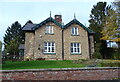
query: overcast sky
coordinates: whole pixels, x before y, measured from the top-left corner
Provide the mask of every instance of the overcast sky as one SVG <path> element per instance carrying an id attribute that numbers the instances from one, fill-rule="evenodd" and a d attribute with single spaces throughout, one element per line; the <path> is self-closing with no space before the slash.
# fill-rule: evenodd
<path id="1" fill-rule="evenodd" d="M 95 5 L 100 1 L 105 1 L 109 3 L 107 4 L 111 4 L 114 0 L 0 0 L 0 41 L 4 42 L 3 41 L 3 37 L 5 33 L 5 32 L 8 27 L 9 26 L 16 21 L 17 21 L 23 26 L 28 20 L 32 20 L 33 23 L 39 23 L 44 20 L 50 16 L 50 10 L 53 18 L 54 18 L 54 15 L 57 14 L 61 14 L 64 24 L 68 23 L 70 21 L 74 18 L 74 13 L 76 13 L 76 19 L 80 21 L 80 22 L 86 26 L 89 26 L 88 20 L 90 19 L 89 17 L 91 10 L 93 7 L 93 5 Z"/>

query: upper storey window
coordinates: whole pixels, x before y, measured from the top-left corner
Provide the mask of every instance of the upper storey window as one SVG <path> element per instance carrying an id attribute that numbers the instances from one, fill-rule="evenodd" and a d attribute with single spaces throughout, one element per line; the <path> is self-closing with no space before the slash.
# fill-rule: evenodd
<path id="1" fill-rule="evenodd" d="M 78 28 L 76 27 L 72 27 L 71 31 L 72 35 L 79 35 L 78 30 Z"/>
<path id="2" fill-rule="evenodd" d="M 53 26 L 49 25 L 47 26 L 46 27 L 46 34 L 53 34 Z"/>

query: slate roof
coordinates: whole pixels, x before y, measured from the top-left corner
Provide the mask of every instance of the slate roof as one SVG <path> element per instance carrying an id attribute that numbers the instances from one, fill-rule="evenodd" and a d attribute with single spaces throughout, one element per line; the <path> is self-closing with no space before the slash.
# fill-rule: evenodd
<path id="1" fill-rule="evenodd" d="M 76 19 L 74 19 L 68 23 L 64 26 L 64 30 L 65 29 L 70 26 L 70 25 L 75 23 L 79 25 L 84 29 L 90 34 L 94 34 L 95 32 L 86 27 Z"/>
<path id="2" fill-rule="evenodd" d="M 23 31 L 35 31 L 31 29 L 37 25 L 38 24 L 27 23 L 27 24 L 23 26 Z"/>
<path id="3" fill-rule="evenodd" d="M 68 27 L 72 24 L 75 23 L 79 25 L 84 29 L 90 34 L 94 34 L 96 32 L 94 32 L 88 28 L 86 27 L 82 24 L 76 19 L 74 19 L 65 25 L 62 25 L 56 21 L 56 20 L 51 17 L 48 18 L 40 23 L 39 24 L 35 24 L 27 23 L 23 28 L 24 31 L 35 31 L 33 30 L 37 29 L 43 25 L 44 25 L 48 22 L 53 22 L 54 23 L 62 29 L 66 29 Z"/>

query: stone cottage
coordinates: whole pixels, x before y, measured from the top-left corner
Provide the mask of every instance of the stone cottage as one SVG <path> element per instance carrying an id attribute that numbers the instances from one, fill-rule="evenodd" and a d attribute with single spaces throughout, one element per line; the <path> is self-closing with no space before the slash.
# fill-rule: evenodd
<path id="1" fill-rule="evenodd" d="M 35 60 L 39 58 L 44 58 L 46 60 L 72 60 L 85 59 L 89 59 L 93 53 L 94 51 L 94 43 L 93 36 L 94 32 L 88 28 L 86 27 L 82 24 L 75 18 L 65 25 L 62 25 L 62 15 L 55 15 L 55 16 L 54 20 L 50 15 L 50 17 L 43 21 L 38 24 L 27 23 L 24 27 L 23 29 L 25 32 L 25 53 L 24 58 L 25 60 L 27 56 L 28 57 L 32 60 Z"/>

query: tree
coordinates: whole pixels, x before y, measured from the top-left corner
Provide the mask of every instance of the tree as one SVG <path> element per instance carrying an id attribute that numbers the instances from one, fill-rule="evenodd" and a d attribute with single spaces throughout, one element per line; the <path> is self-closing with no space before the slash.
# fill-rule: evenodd
<path id="1" fill-rule="evenodd" d="M 21 25 L 22 24 L 18 23 L 18 21 L 17 21 L 10 26 L 12 27 L 8 27 L 5 34 L 4 40 L 5 50 L 7 54 L 8 52 L 11 56 L 16 55 L 17 55 L 19 51 L 18 48 L 21 43 L 24 43 L 24 31 L 23 33 Z"/>
<path id="2" fill-rule="evenodd" d="M 110 9 L 109 9 L 107 13 L 108 13 L 106 17 L 106 21 L 104 25 L 104 30 L 103 28 L 102 33 L 103 37 L 100 39 L 113 41 L 119 43 L 120 43 L 120 27 L 119 29 L 120 25 L 120 0 L 119 2 L 115 2 L 113 3 L 115 6 L 114 5 L 115 9 L 116 10 Z"/>
<path id="3" fill-rule="evenodd" d="M 116 12 L 112 9 L 111 8 L 108 12 L 108 13 L 105 19 L 106 19 L 104 26 L 104 27 L 101 33 L 102 33 L 102 35 L 101 39 L 104 40 L 112 40 L 118 38 L 118 34 L 116 33 L 120 32 L 116 29 L 118 29 L 117 19 L 117 15 Z"/>
<path id="4" fill-rule="evenodd" d="M 2 42 L 0 40 L 0 57 L 2 54 Z"/>
<path id="5" fill-rule="evenodd" d="M 117 14 L 117 18 L 118 28 L 118 33 L 117 31 L 118 36 L 117 37 L 119 38 L 112 40 L 118 43 L 120 49 L 120 1 L 116 1 L 118 2 L 113 2 L 113 4 L 115 8 L 115 10 Z"/>
<path id="6" fill-rule="evenodd" d="M 107 6 L 107 3 L 105 2 L 98 2 L 97 5 L 94 5 L 92 10 L 91 11 L 89 23 L 90 23 L 89 28 L 95 32 L 97 33 L 94 35 L 95 45 L 95 52 L 100 52 L 102 55 L 104 59 L 105 57 L 105 56 L 107 52 L 106 53 L 107 45 L 105 40 L 101 40 L 102 34 L 102 32 L 101 34 L 103 27 L 104 29 L 104 24 L 106 20 L 105 17 L 106 19 L 106 15 L 109 9 L 111 9 L 111 6 Z"/>
<path id="7" fill-rule="evenodd" d="M 13 39 L 15 40 L 11 40 L 9 43 L 9 44 L 6 45 L 6 48 L 7 52 L 15 55 L 19 52 L 19 49 L 18 48 L 20 43 L 16 40 L 18 39 Z"/>
<path id="8" fill-rule="evenodd" d="M 116 13 L 118 14 L 117 17 L 119 28 L 120 26 L 120 1 L 116 1 L 118 2 L 113 2 L 113 4 L 115 8 Z"/>
<path id="9" fill-rule="evenodd" d="M 34 23 L 30 20 L 29 20 L 25 23 L 32 23 L 32 24 Z"/>

